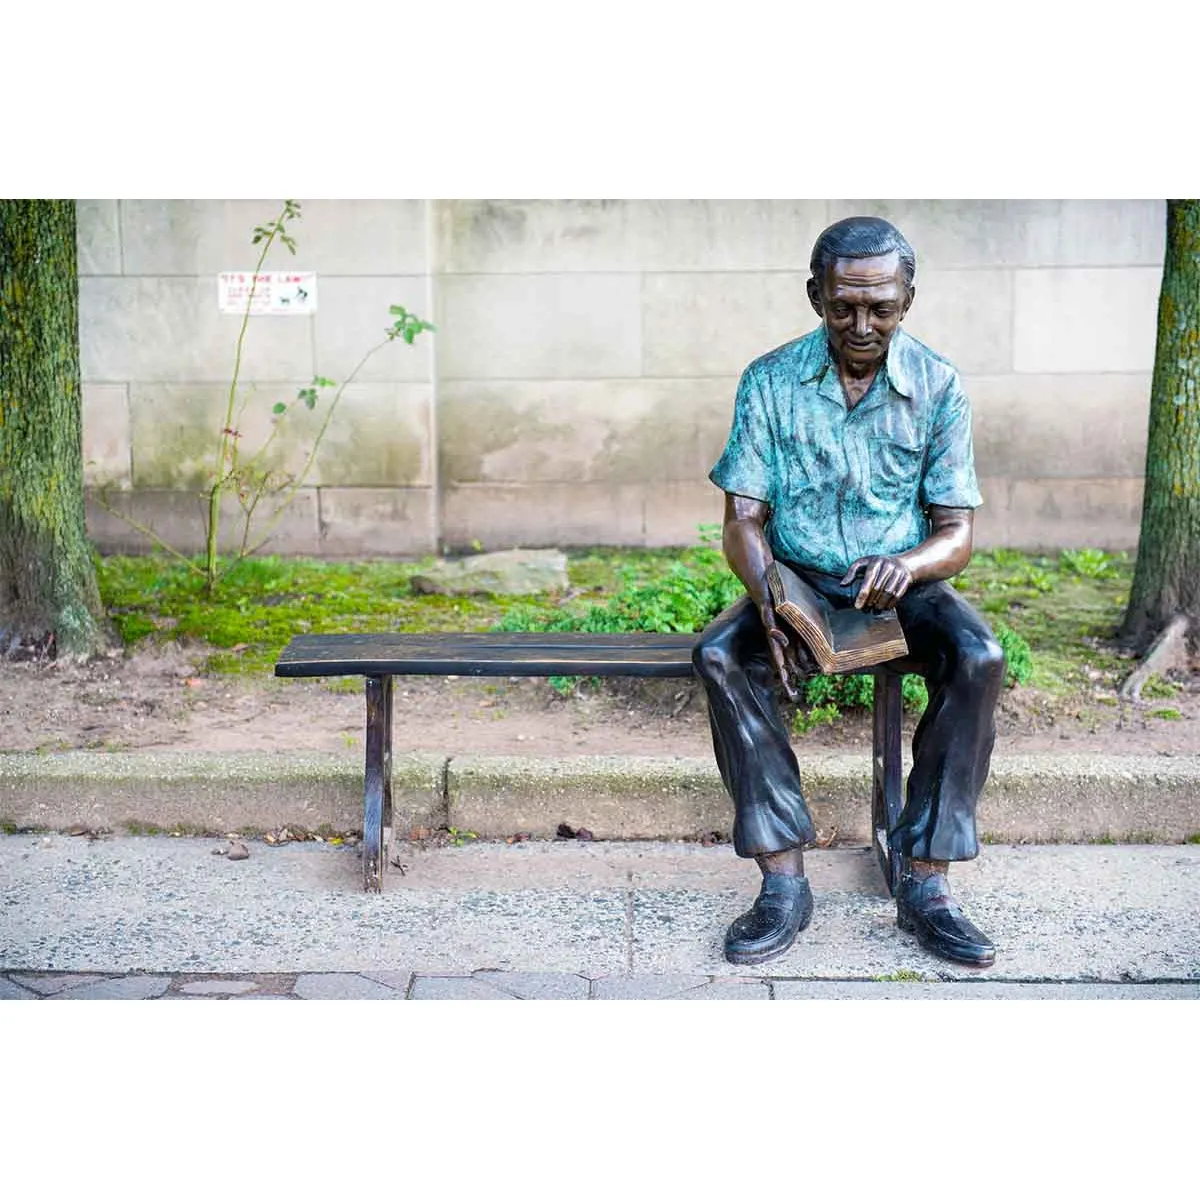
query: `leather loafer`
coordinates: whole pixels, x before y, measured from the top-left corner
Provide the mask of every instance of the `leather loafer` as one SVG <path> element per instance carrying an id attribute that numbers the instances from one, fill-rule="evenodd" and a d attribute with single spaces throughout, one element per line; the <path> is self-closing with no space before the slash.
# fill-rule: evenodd
<path id="1" fill-rule="evenodd" d="M 806 877 L 768 873 L 763 876 L 761 890 L 752 908 L 732 923 L 725 936 L 724 955 L 728 962 L 741 965 L 757 965 L 773 959 L 786 952 L 811 919 L 813 908 L 811 889 Z"/>
<path id="2" fill-rule="evenodd" d="M 897 893 L 897 926 L 904 931 L 914 933 L 922 946 L 935 955 L 957 963 L 978 967 L 991 966 L 995 960 L 995 945 L 968 920 L 950 893 L 948 881 L 944 874 L 933 874 L 923 878 L 909 876 L 903 879 Z"/>

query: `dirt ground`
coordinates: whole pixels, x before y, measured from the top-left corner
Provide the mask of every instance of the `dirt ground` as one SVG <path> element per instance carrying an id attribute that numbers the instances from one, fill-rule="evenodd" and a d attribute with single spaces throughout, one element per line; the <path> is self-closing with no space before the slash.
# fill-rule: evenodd
<path id="1" fill-rule="evenodd" d="M 204 651 L 172 646 L 118 654 L 88 663 L 0 663 L 0 751 L 162 749 L 224 751 L 308 749 L 362 751 L 364 708 L 361 679 L 278 680 L 267 674 L 253 679 L 203 674 Z M 543 679 L 409 678 L 396 679 L 395 750 L 456 754 L 705 756 L 712 753 L 704 697 L 697 684 L 679 680 L 613 680 L 563 698 Z M 1200 753 L 1200 674 L 1193 673 L 1178 696 L 1132 706 L 1094 700 L 1076 705 L 1049 703 L 1019 689 L 1005 694 L 999 716 L 997 753 L 1063 751 L 1188 756 Z M 795 739 L 798 753 L 869 746 L 869 716 L 853 716 Z M 1180 714 L 1175 720 L 1150 715 L 1164 708 Z"/>

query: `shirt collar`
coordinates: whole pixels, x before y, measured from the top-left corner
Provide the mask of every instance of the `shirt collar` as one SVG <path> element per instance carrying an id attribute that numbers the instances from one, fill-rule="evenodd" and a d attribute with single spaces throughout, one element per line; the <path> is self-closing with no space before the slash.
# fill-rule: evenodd
<path id="1" fill-rule="evenodd" d="M 924 372 L 914 371 L 915 340 L 902 329 L 897 329 L 889 346 L 885 363 L 885 369 L 888 381 L 892 389 L 902 396 L 910 400 L 922 398 L 927 389 L 923 386 Z M 833 362 L 823 327 L 820 327 L 804 366 L 802 382 L 822 382 Z"/>

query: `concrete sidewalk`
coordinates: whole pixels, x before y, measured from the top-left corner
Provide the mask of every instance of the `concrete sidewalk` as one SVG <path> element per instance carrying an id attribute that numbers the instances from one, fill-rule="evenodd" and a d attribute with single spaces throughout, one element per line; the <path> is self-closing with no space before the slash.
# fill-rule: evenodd
<path id="1" fill-rule="evenodd" d="M 817 906 L 812 925 L 788 954 L 763 968 L 733 968 L 720 957 L 722 931 L 755 895 L 757 872 L 727 847 L 665 842 L 480 842 L 434 850 L 404 845 L 380 895 L 364 895 L 357 851 L 316 843 L 250 844 L 250 858 L 236 862 L 212 853 L 224 843 L 207 838 L 83 838 L 50 834 L 0 836 L 0 998 L 268 996 L 291 998 L 799 998 L 1200 997 L 1200 845 L 986 847 L 978 860 L 954 868 L 955 889 L 968 912 L 998 943 L 998 962 L 989 972 L 977 972 L 933 959 L 899 931 L 872 853 L 855 847 L 813 852 L 807 858 Z"/>

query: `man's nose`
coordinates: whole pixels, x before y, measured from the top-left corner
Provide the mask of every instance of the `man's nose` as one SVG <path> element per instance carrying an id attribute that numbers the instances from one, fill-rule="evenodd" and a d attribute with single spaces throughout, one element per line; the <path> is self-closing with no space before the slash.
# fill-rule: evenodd
<path id="1" fill-rule="evenodd" d="M 865 308 L 858 308 L 855 313 L 854 331 L 857 337 L 864 338 L 870 333 L 870 317 L 869 310 Z"/>

